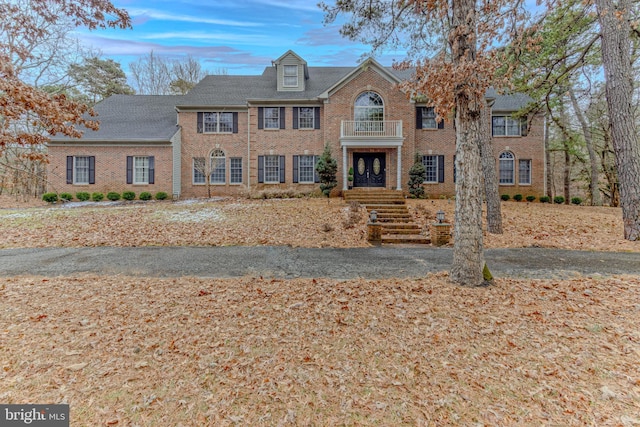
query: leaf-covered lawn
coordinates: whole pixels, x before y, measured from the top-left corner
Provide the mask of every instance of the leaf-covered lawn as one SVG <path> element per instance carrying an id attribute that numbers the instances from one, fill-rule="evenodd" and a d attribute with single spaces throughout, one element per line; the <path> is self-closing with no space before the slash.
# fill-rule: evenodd
<path id="1" fill-rule="evenodd" d="M 448 284 L 444 273 L 419 279 L 385 281 L 306 279 L 286 281 L 247 277 L 225 280 L 187 278 L 173 279 L 145 279 L 120 277 L 6 278 L 0 286 L 0 401 L 7 403 L 70 403 L 72 425 L 197 425 L 495 425 L 632 426 L 640 424 L 640 279 L 636 277 L 594 278 L 583 277 L 564 281 L 498 279 L 494 287 L 467 289 Z"/>
<path id="2" fill-rule="evenodd" d="M 350 206 L 337 197 L 329 203 L 324 199 L 251 200 L 227 198 L 213 201 L 201 200 L 174 202 L 129 203 L 114 205 L 102 203 L 73 208 L 62 206 L 13 209 L 0 209 L 0 248 L 23 247 L 143 246 L 287 245 L 295 247 L 366 247 L 366 214 L 361 207 L 358 221 L 350 221 Z M 520 202 L 507 202 L 502 204 L 504 235 L 485 234 L 485 246 L 489 248 L 508 247 L 548 247 L 568 249 L 617 251 L 640 251 L 640 242 L 630 242 L 623 239 L 622 217 L 620 208 L 554 205 Z M 409 209 L 426 234 L 438 210 L 445 210 L 447 221 L 454 221 L 454 202 L 446 200 L 408 200 Z M 10 201 L 5 198 L 1 206 L 8 206 Z"/>

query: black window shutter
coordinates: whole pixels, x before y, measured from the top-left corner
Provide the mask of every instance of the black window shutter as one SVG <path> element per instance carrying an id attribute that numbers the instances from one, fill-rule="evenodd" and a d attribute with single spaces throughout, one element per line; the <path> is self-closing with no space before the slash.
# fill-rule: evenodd
<path id="1" fill-rule="evenodd" d="M 285 183 L 285 156 L 280 156 L 279 162 L 280 176 L 280 183 Z"/>
<path id="2" fill-rule="evenodd" d="M 89 184 L 95 184 L 95 156 L 90 156 L 89 159 Z"/>
<path id="3" fill-rule="evenodd" d="M 149 156 L 148 158 L 149 172 L 148 183 L 150 184 L 154 184 L 155 178 L 155 167 L 154 156 Z"/>
<path id="4" fill-rule="evenodd" d="M 67 156 L 66 165 L 66 183 L 69 184 L 73 184 L 73 156 Z"/>
<path id="5" fill-rule="evenodd" d="M 522 118 L 524 119 L 521 119 L 521 136 L 527 136 L 528 132 L 528 123 L 526 118 Z"/>
<path id="6" fill-rule="evenodd" d="M 233 133 L 238 133 L 238 112 L 233 112 Z"/>
<path id="7" fill-rule="evenodd" d="M 315 107 L 314 110 L 314 129 L 320 129 L 320 107 Z"/>
<path id="8" fill-rule="evenodd" d="M 422 111 L 423 111 L 422 107 L 416 107 L 416 129 L 422 129 Z"/>
<path id="9" fill-rule="evenodd" d="M 444 183 L 445 179 L 444 160 L 444 155 L 439 155 L 438 158 L 438 182 L 440 183 Z"/>
<path id="10" fill-rule="evenodd" d="M 203 112 L 198 112 L 197 115 L 197 132 L 199 133 L 203 133 Z"/>
<path id="11" fill-rule="evenodd" d="M 442 120 L 438 122 L 437 127 L 439 129 L 444 129 L 444 120 Z"/>
<path id="12" fill-rule="evenodd" d="M 133 178 L 133 156 L 127 156 L 126 161 L 126 180 L 127 184 L 132 184 Z"/>
<path id="13" fill-rule="evenodd" d="M 280 107 L 280 129 L 285 129 L 285 107 Z"/>
<path id="14" fill-rule="evenodd" d="M 293 107 L 293 120 L 292 127 L 293 129 L 297 129 L 299 128 L 298 123 L 298 119 L 299 107 Z M 296 182 L 295 180 L 294 182 Z"/>
<path id="15" fill-rule="evenodd" d="M 258 156 L 258 182 L 260 183 L 264 183 L 264 156 Z"/>
<path id="16" fill-rule="evenodd" d="M 320 158 L 320 156 L 314 156 L 313 163 L 314 161 L 314 181 L 315 183 L 319 183 L 320 181 L 319 175 L 315 166 L 319 160 Z"/>
<path id="17" fill-rule="evenodd" d="M 258 107 L 258 129 L 263 129 L 264 127 L 264 116 L 263 107 Z"/>
<path id="18" fill-rule="evenodd" d="M 298 183 L 299 181 L 299 156 L 295 155 L 293 157 L 293 183 Z"/>

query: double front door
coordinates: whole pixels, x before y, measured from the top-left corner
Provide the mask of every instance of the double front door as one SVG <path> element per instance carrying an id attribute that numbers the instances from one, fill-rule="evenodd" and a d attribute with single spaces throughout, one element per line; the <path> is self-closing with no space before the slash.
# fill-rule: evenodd
<path id="1" fill-rule="evenodd" d="M 386 157 L 385 153 L 354 153 L 353 163 L 354 171 L 354 187 L 385 187 L 386 163 Z"/>

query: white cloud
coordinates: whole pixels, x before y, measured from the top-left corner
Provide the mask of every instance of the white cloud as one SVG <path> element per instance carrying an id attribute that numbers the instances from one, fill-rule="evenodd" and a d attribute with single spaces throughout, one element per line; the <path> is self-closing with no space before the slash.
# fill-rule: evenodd
<path id="1" fill-rule="evenodd" d="M 310 12 L 316 12 L 320 13 L 321 9 L 317 5 L 315 1 L 311 0 L 256 0 L 255 3 L 261 4 L 272 7 L 283 8 L 293 10 L 305 11 Z"/>
<path id="2" fill-rule="evenodd" d="M 173 14 L 151 9 L 129 8 L 127 10 L 134 19 L 147 18 L 159 20 L 174 21 L 219 25 L 241 27 L 254 27 L 263 26 L 263 24 L 259 23 L 245 21 L 229 20 L 187 15 Z"/>

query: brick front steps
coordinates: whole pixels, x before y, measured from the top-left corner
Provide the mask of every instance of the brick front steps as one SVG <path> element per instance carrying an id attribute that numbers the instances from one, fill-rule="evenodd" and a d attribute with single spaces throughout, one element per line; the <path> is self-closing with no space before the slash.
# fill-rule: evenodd
<path id="1" fill-rule="evenodd" d="M 381 189 L 356 189 L 343 192 L 345 202 L 356 201 L 366 208 L 368 214 L 374 209 L 377 213 L 378 220 L 382 225 L 382 243 L 389 244 L 409 243 L 414 244 L 430 244 L 432 240 L 422 234 L 422 228 L 414 222 L 412 217 L 407 208 L 403 193 L 400 191 Z"/>

